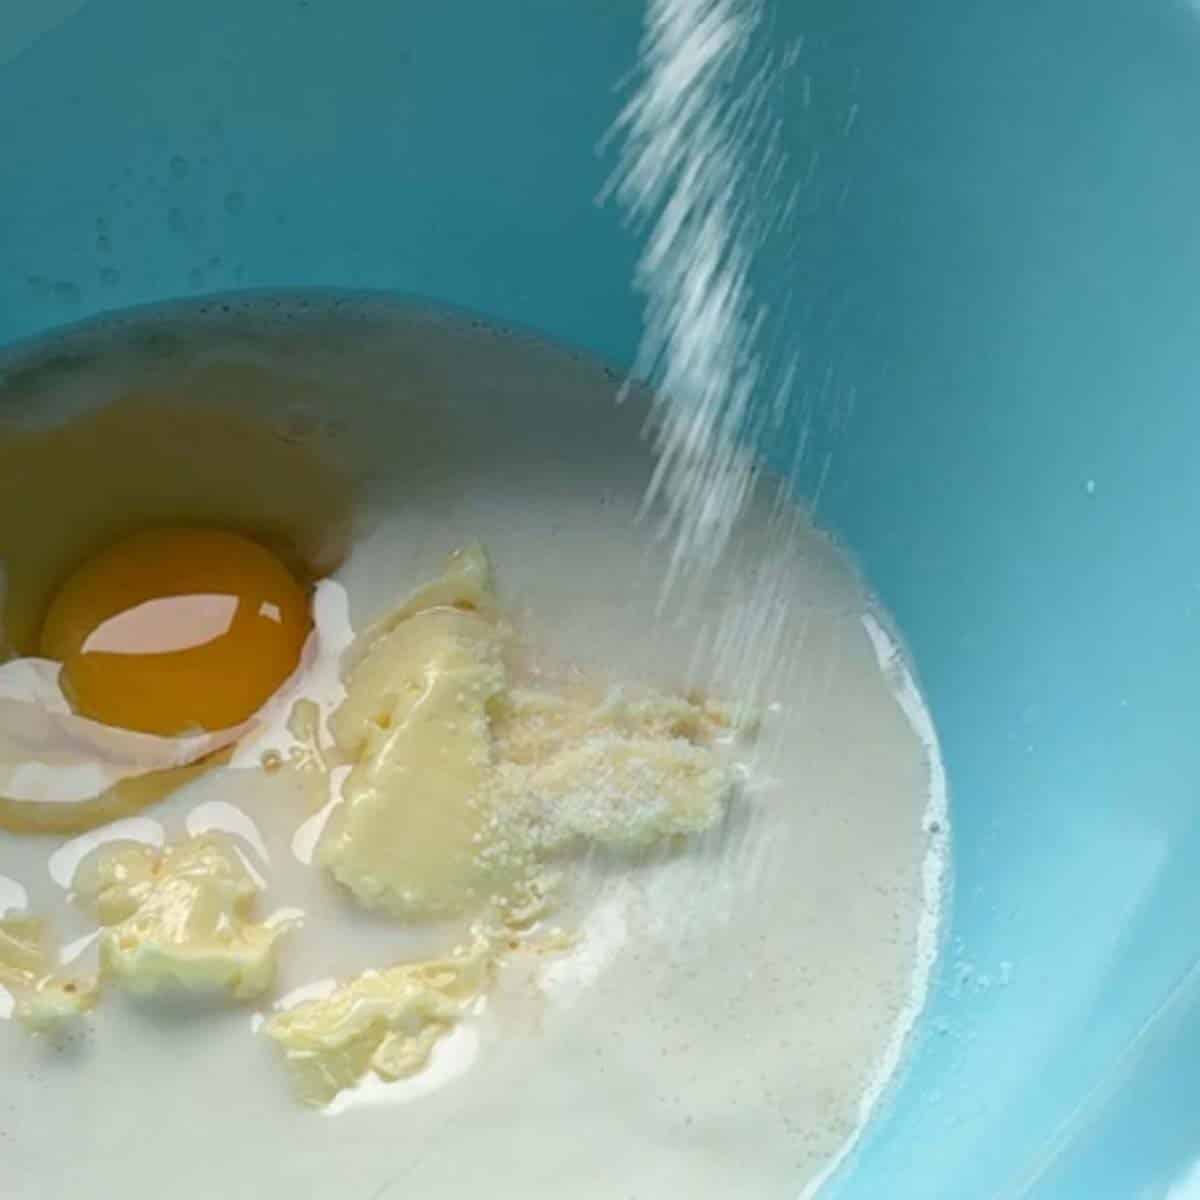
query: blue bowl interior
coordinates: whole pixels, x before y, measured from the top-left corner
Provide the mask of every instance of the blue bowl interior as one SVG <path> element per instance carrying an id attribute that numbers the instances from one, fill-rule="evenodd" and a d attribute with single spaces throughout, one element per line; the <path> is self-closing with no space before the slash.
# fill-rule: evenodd
<path id="1" fill-rule="evenodd" d="M 1195 468 L 1198 260 L 1200 7 L 1185 0 L 887 4 L 862 0 L 774 1 L 758 35 L 768 52 L 797 51 L 777 98 L 789 163 L 780 187 L 801 197 L 790 224 L 763 249 L 753 279 L 798 364 L 796 406 L 817 431 L 797 484 L 857 555 L 910 639 L 942 737 L 955 804 L 956 872 L 953 918 L 936 992 L 904 1079 L 832 1194 L 841 1197 L 1160 1197 L 1187 1174 L 1200 1146 L 1193 1066 L 1200 1048 L 1200 828 L 1196 820 L 1199 576 L 1191 541 L 1200 499 Z M 193 7 L 146 0 L 7 0 L 0 22 L 0 344 L 115 307 L 214 290 L 314 284 L 399 290 L 475 310 L 630 364 L 641 317 L 631 281 L 643 235 L 598 198 L 616 160 L 602 145 L 635 63 L 643 9 L 635 0 L 399 5 L 378 0 L 215 0 Z M 762 454 L 789 464 L 801 429 L 774 429 Z"/>

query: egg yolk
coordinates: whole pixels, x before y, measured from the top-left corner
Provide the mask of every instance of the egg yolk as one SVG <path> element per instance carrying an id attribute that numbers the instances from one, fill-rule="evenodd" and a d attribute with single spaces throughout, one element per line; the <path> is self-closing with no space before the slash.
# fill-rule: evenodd
<path id="1" fill-rule="evenodd" d="M 312 623 L 308 593 L 273 554 L 247 537 L 220 530 L 176 528 L 144 531 L 119 542 L 77 568 L 52 600 L 42 629 L 41 654 L 62 663 L 61 687 L 77 713 L 113 727 L 167 736 L 225 729 L 247 720 L 295 670 Z"/>

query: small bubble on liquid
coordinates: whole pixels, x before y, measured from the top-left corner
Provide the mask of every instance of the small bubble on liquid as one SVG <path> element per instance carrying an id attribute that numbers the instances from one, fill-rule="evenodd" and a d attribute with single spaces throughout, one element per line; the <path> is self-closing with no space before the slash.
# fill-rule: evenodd
<path id="1" fill-rule="evenodd" d="M 96 246 L 97 252 L 103 255 L 108 255 L 112 253 L 112 245 L 111 238 L 106 234 L 101 233 L 96 240 Z"/>
<path id="2" fill-rule="evenodd" d="M 224 199 L 224 207 L 226 212 L 230 215 L 237 215 L 244 211 L 246 204 L 246 199 L 244 194 L 238 191 L 232 191 L 227 194 Z"/>
<path id="3" fill-rule="evenodd" d="M 172 180 L 181 181 L 187 178 L 190 172 L 190 164 L 187 159 L 180 155 L 174 155 L 169 162 L 169 170 Z"/>
<path id="4" fill-rule="evenodd" d="M 181 234 L 186 231 L 187 224 L 185 215 L 182 209 L 177 207 L 173 207 L 168 210 L 167 219 L 168 228 L 171 233 L 177 234 Z"/>
<path id="5" fill-rule="evenodd" d="M 105 216 L 98 216 L 95 221 L 95 227 L 98 234 L 104 234 L 110 232 L 110 221 Z"/>
<path id="6" fill-rule="evenodd" d="M 74 304 L 80 302 L 81 294 L 78 284 L 68 281 L 60 281 L 54 284 L 53 291 L 55 299 L 63 303 Z"/>

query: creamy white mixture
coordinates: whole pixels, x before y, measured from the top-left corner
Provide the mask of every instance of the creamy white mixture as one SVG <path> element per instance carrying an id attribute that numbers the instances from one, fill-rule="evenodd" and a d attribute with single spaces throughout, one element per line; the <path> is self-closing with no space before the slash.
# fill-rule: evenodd
<path id="1" fill-rule="evenodd" d="M 861 1127 L 921 1003 L 935 940 L 946 840 L 944 798 L 931 729 L 886 626 L 844 558 L 795 513 L 783 522 L 758 505 L 734 534 L 735 552 L 709 577 L 678 582 L 660 612 L 665 561 L 638 509 L 651 468 L 637 399 L 615 408 L 616 380 L 557 351 L 435 318 L 401 318 L 378 304 L 369 320 L 327 328 L 282 323 L 258 337 L 212 331 L 212 344 L 145 368 L 176 387 L 201 362 L 206 386 L 239 378 L 229 359 L 292 373 L 276 392 L 257 377 L 256 402 L 307 436 L 330 438 L 369 475 L 364 523 L 340 578 L 357 629 L 437 571 L 447 549 L 481 539 L 497 564 L 499 597 L 543 666 L 680 692 L 696 686 L 763 712 L 746 786 L 726 821 L 687 848 L 632 869 L 602 854 L 588 856 L 572 903 L 554 922 L 583 936 L 568 950 L 514 955 L 488 993 L 432 1051 L 427 1069 L 391 1084 L 372 1079 L 317 1113 L 296 1105 L 263 1026 L 276 1007 L 318 997 L 367 968 L 440 954 L 458 933 L 451 922 L 405 928 L 359 909 L 310 864 L 320 831 L 312 793 L 288 772 L 214 771 L 156 808 L 75 841 L 0 834 L 0 905 L 49 916 L 72 970 L 88 971 L 97 947 L 72 939 L 95 923 L 63 903 L 76 865 L 99 840 L 118 837 L 158 846 L 215 829 L 230 835 L 263 885 L 260 911 L 303 917 L 303 930 L 280 943 L 277 994 L 239 1007 L 110 994 L 83 1033 L 58 1046 L 0 1019 L 0 1191 L 7 1197 L 114 1194 L 146 1200 L 168 1187 L 176 1200 L 302 1196 L 373 1200 L 484 1195 L 723 1199 L 731 1194 L 795 1199 L 834 1164 Z M 104 399 L 107 376 L 97 369 L 52 383 L 64 408 Z"/>

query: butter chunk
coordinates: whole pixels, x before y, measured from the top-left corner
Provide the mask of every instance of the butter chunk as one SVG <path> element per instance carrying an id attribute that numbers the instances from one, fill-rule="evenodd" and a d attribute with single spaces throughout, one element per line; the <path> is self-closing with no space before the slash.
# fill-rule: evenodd
<path id="1" fill-rule="evenodd" d="M 493 762 L 487 705 L 507 687 L 503 656 L 508 632 L 483 611 L 488 608 L 486 562 L 481 555 L 453 559 L 448 577 L 417 593 L 436 602 L 424 610 L 411 600 L 399 610 L 403 619 L 387 621 L 368 635 L 369 645 L 356 655 L 346 681 L 347 697 L 330 721 L 337 748 L 355 764 L 343 784 L 342 802 L 333 814 L 318 846 L 318 860 L 364 905 L 406 919 L 449 917 L 478 910 L 494 897 L 508 894 L 525 873 L 528 854 L 512 836 L 499 828 L 486 803 L 484 785 Z"/>
<path id="2" fill-rule="evenodd" d="M 441 575 L 414 590 L 399 606 L 373 623 L 356 639 L 347 652 L 345 666 L 352 670 L 367 656 L 378 642 L 384 639 L 402 623 L 418 613 L 440 608 L 452 608 L 468 612 L 475 612 L 487 619 L 495 619 L 496 613 L 493 572 L 490 561 L 481 545 L 474 543 L 448 556 Z"/>
<path id="3" fill-rule="evenodd" d="M 265 1025 L 265 1032 L 282 1049 L 300 1099 L 311 1105 L 323 1105 L 370 1073 L 390 1082 L 422 1071 L 439 1039 L 451 1031 L 478 997 L 489 987 L 494 970 L 494 956 L 486 939 L 480 938 L 472 947 L 442 959 L 412 962 L 366 973 L 336 989 L 332 994 L 276 1013 Z"/>
<path id="4" fill-rule="evenodd" d="M 495 699 L 489 707 L 497 759 L 522 764 L 537 764 L 565 748 L 597 734 L 688 743 L 708 750 L 718 741 L 745 730 L 722 707 L 712 702 L 701 703 L 648 690 L 630 695 L 619 687 L 602 696 L 578 687 L 561 692 L 515 687 Z"/>
<path id="5" fill-rule="evenodd" d="M 278 939 L 290 928 L 286 923 L 254 923 L 252 915 L 259 889 L 231 842 L 220 834 L 207 834 L 183 840 L 162 850 L 123 843 L 99 848 L 80 865 L 73 883 L 75 894 L 106 925 L 99 942 L 102 975 L 139 994 L 152 994 L 174 988 L 203 993 L 225 993 L 239 1000 L 259 996 L 270 988 L 274 980 Z"/>
<path id="6" fill-rule="evenodd" d="M 499 762 L 490 784 L 493 807 L 507 825 L 526 824 L 529 841 L 543 851 L 562 849 L 580 841 L 624 849 L 643 849 L 659 841 L 700 833 L 718 823 L 733 790 L 734 776 L 712 747 L 729 729 L 728 723 L 711 709 L 685 699 L 649 692 L 630 698 L 618 689 L 599 701 L 578 693 L 559 696 L 549 692 L 515 689 L 492 704 L 493 730 Z"/>
<path id="7" fill-rule="evenodd" d="M 541 764 L 531 766 L 505 765 L 498 771 L 498 788 L 512 817 L 530 822 L 533 840 L 544 850 L 559 849 L 580 841 L 621 849 L 644 849 L 667 839 L 698 834 L 718 823 L 732 789 L 731 773 L 716 761 L 711 751 L 679 739 L 593 735 L 576 745 L 566 747 Z"/>
<path id="8" fill-rule="evenodd" d="M 34 917 L 0 918 L 0 987 L 9 992 L 13 1002 L 13 1016 L 33 1032 L 51 1032 L 94 1008 L 98 995 L 98 984 L 94 977 L 76 978 L 61 976 L 57 970 L 56 956 L 50 947 L 46 922 Z"/>
<path id="9" fill-rule="evenodd" d="M 346 696 L 329 723 L 340 758 L 354 764 L 318 849 L 318 860 L 364 905 L 410 921 L 481 913 L 485 908 L 543 910 L 546 887 L 530 908 L 526 900 L 535 880 L 546 879 L 537 855 L 583 842 L 632 849 L 703 831 L 718 821 L 733 787 L 713 745 L 731 731 L 729 717 L 714 706 L 652 692 L 597 694 L 577 685 L 559 692 L 511 686 L 505 660 L 511 635 L 498 617 L 488 560 L 476 546 L 451 557 L 442 576 L 423 587 L 358 639 L 347 656 Z"/>
<path id="10" fill-rule="evenodd" d="M 562 694 L 531 688 L 515 687 L 497 696 L 488 706 L 496 759 L 502 763 L 537 764 L 587 733 L 594 705 L 593 698 L 582 694 Z"/>
<path id="11" fill-rule="evenodd" d="M 74 894 L 102 925 L 115 925 L 132 916 L 152 891 L 159 871 L 161 851 L 138 842 L 117 841 L 107 844 L 86 857 L 77 868 L 71 884 Z"/>

